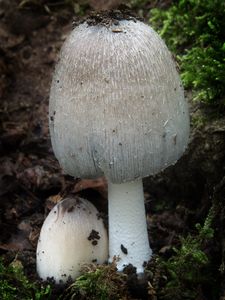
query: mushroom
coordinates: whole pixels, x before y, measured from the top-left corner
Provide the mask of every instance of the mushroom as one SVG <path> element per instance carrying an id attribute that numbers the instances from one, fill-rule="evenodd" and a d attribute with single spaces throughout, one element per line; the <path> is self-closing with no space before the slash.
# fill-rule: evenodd
<path id="1" fill-rule="evenodd" d="M 124 266 L 130 263 L 136 267 L 138 273 L 143 272 L 143 263 L 151 258 L 152 251 L 149 245 L 145 211 L 142 178 L 158 173 L 170 165 L 175 164 L 182 154 L 187 146 L 189 137 L 189 115 L 183 89 L 176 66 L 171 54 L 163 41 L 153 29 L 144 23 L 132 18 L 123 19 L 119 17 L 115 22 L 116 15 L 110 22 L 99 15 L 92 23 L 90 19 L 74 28 L 62 47 L 60 58 L 55 70 L 50 93 L 50 131 L 53 150 L 60 164 L 65 172 L 75 177 L 86 178 L 94 178 L 105 175 L 108 181 L 109 225 L 109 262 L 115 256 L 119 256 L 118 269 L 122 270 Z"/>
<path id="2" fill-rule="evenodd" d="M 89 201 L 79 198 L 68 197 L 56 205 L 49 213 L 42 226 L 38 243 L 36 256 L 37 260 L 37 271 L 40 277 L 45 280 L 53 277 L 56 283 L 65 283 L 69 278 L 74 279 L 79 275 L 82 265 L 83 264 L 95 262 L 101 264 L 108 260 L 108 239 L 106 230 L 97 210 Z"/>

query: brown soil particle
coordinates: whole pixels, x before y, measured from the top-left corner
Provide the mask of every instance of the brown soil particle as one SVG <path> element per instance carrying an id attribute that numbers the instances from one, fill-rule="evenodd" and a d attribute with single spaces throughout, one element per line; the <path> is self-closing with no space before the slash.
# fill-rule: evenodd
<path id="1" fill-rule="evenodd" d="M 97 239 L 98 241 L 100 238 L 100 236 L 98 231 L 96 231 L 93 229 L 88 237 L 89 242 L 90 241 L 93 241 Z"/>
<path id="2" fill-rule="evenodd" d="M 127 255 L 128 253 L 128 251 L 126 247 L 125 248 L 123 244 L 120 245 L 122 246 L 120 246 L 123 253 Z"/>
<path id="3" fill-rule="evenodd" d="M 72 206 L 68 208 L 67 212 L 72 212 L 74 209 L 75 208 L 73 204 Z"/>

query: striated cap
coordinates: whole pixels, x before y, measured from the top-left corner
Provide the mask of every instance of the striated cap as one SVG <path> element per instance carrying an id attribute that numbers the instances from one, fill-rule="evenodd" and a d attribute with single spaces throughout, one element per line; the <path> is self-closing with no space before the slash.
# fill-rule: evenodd
<path id="1" fill-rule="evenodd" d="M 183 153 L 188 143 L 189 135 L 189 116 L 188 107 L 184 97 L 184 91 L 172 56 L 165 44 L 156 32 L 150 27 L 140 21 L 128 20 L 120 20 L 107 26 L 95 24 L 84 23 L 75 28 L 65 42 L 62 48 L 60 58 L 55 71 L 50 94 L 50 132 L 54 152 L 60 164 L 67 173 L 75 177 L 92 178 L 104 175 L 113 183 L 119 183 L 133 180 L 157 173 L 170 165 L 175 163 Z"/>

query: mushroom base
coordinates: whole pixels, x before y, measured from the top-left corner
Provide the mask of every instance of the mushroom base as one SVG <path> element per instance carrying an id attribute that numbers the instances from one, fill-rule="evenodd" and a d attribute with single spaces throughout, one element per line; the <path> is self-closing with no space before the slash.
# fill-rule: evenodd
<path id="1" fill-rule="evenodd" d="M 122 271 L 126 265 L 131 264 L 137 269 L 137 273 L 142 273 L 144 270 L 143 264 L 150 259 L 152 252 L 149 244 L 145 212 L 144 201 L 143 184 L 141 179 L 135 181 L 126 183 L 118 184 L 108 183 L 109 218 L 109 261 L 112 262 L 114 256 L 119 257 L 117 264 L 118 271 Z"/>

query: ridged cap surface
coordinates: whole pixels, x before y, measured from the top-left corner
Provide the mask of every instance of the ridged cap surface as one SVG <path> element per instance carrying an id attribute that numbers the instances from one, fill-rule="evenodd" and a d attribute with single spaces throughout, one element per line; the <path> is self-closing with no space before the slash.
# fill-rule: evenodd
<path id="1" fill-rule="evenodd" d="M 174 61 L 164 42 L 152 28 L 139 21 L 119 21 L 119 25 L 105 26 L 90 26 L 85 22 L 74 29 L 65 42 L 55 72 L 52 84 L 50 98 L 50 130 L 53 149 L 60 164 L 67 173 L 75 177 L 88 178 L 94 178 L 104 174 L 111 182 L 118 183 L 132 180 L 157 173 L 177 161 L 184 151 L 187 145 L 189 137 L 189 116 L 187 104 L 184 98 L 184 91 Z"/>

